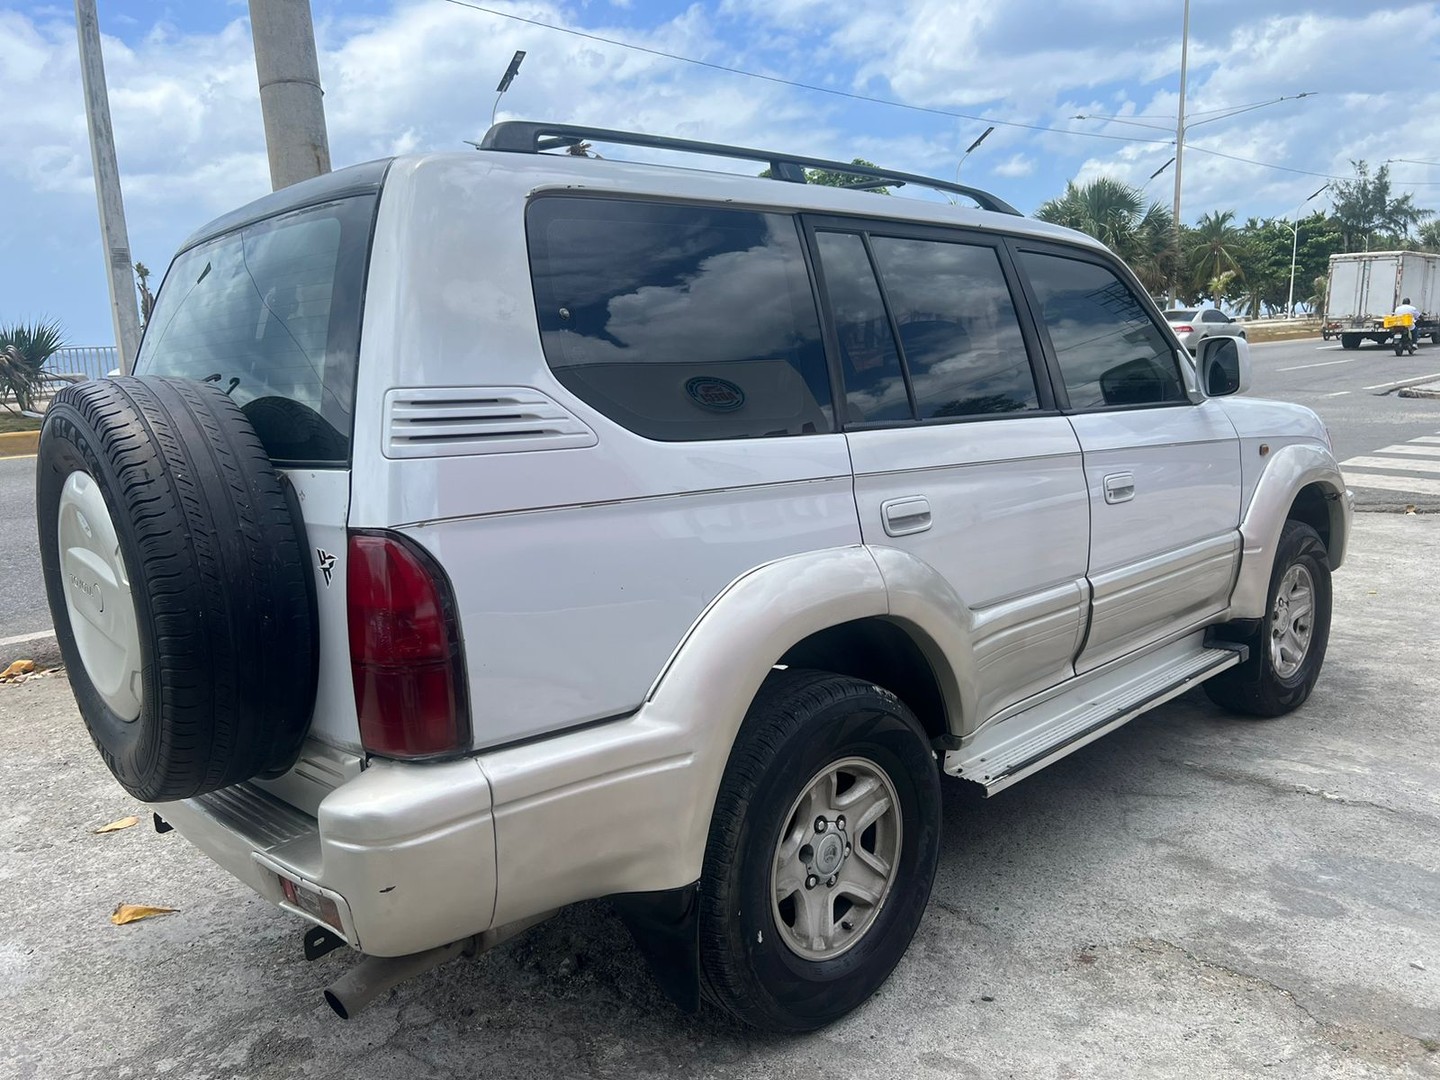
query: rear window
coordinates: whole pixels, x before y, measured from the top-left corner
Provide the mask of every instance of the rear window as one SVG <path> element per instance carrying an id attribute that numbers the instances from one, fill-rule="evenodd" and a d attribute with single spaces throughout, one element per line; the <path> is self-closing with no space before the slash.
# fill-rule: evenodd
<path id="1" fill-rule="evenodd" d="M 1164 313 L 1165 318 L 1171 322 L 1183 322 L 1192 321 L 1197 314 L 1196 310 L 1171 310 Z"/>
<path id="2" fill-rule="evenodd" d="M 736 209 L 549 195 L 532 202 L 527 217 L 532 276 L 544 355 L 559 383 L 598 411 L 641 436 L 666 442 L 818 434 L 833 430 L 830 387 L 816 307 L 794 217 Z"/>
<path id="3" fill-rule="evenodd" d="M 135 371 L 140 374 L 183 377 L 215 383 L 245 411 L 269 455 L 279 463 L 333 465 L 349 461 L 362 300 L 370 233 L 378 198 L 368 194 L 308 208 L 253 224 L 200 245 L 179 255 L 167 274 L 145 335 Z"/>

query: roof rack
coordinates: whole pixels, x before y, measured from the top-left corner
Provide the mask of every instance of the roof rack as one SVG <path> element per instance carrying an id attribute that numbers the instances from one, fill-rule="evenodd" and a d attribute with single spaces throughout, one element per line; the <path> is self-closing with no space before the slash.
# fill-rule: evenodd
<path id="1" fill-rule="evenodd" d="M 583 126 L 522 121 L 508 121 L 494 124 L 480 142 L 474 144 L 478 149 L 522 153 L 536 153 L 593 142 L 662 149 L 766 163 L 774 179 L 796 183 L 807 183 L 805 169 L 824 170 L 858 178 L 856 183 L 841 186 L 848 189 L 872 190 L 878 187 L 913 185 L 965 196 L 985 210 L 1017 216 L 1023 216 L 1005 201 L 981 189 L 924 176 L 869 166 L 699 141 Z"/>

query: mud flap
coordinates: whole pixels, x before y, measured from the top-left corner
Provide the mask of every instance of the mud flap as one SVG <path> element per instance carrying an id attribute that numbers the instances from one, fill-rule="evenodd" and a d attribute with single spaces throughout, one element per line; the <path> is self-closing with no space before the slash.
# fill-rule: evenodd
<path id="1" fill-rule="evenodd" d="M 698 926 L 698 882 L 677 889 L 640 893 L 619 894 L 609 898 L 615 910 L 630 931 L 640 951 L 646 960 L 658 985 L 678 1008 L 689 1015 L 698 1012 L 700 1001 Z"/>

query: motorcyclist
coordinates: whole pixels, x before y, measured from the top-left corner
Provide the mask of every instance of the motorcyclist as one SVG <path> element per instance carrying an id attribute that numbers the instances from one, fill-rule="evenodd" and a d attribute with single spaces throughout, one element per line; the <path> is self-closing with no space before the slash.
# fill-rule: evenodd
<path id="1" fill-rule="evenodd" d="M 1415 332 L 1415 327 L 1418 323 L 1421 315 L 1420 310 L 1412 305 L 1409 297 L 1404 297 L 1393 313 L 1397 316 L 1411 315 L 1412 319 L 1410 326 L 1403 326 L 1398 329 L 1402 349 L 1407 349 L 1413 355 L 1417 352 Z"/>

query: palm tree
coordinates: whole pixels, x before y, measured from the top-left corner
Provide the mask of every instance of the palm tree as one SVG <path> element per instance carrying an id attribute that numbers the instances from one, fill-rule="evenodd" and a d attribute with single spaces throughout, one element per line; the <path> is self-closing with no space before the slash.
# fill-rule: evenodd
<path id="1" fill-rule="evenodd" d="M 1084 232 L 1102 242 L 1130 265 L 1147 289 L 1154 293 L 1164 290 L 1174 259 L 1172 238 L 1173 220 L 1170 211 L 1158 202 L 1146 206 L 1140 190 L 1115 179 L 1101 176 L 1082 185 L 1069 182 L 1063 195 L 1042 204 L 1035 212 L 1035 218 Z"/>
<path id="2" fill-rule="evenodd" d="M 1228 210 L 1221 212 L 1210 212 L 1202 216 L 1190 233 L 1189 246 L 1186 255 L 1197 293 L 1207 293 L 1218 303 L 1221 297 L 1215 294 L 1214 283 L 1224 280 L 1227 285 L 1243 275 L 1240 260 L 1243 250 L 1243 235 L 1233 224 L 1235 213 Z M 1227 280 L 1221 278 L 1228 271 L 1235 275 Z"/>
<path id="3" fill-rule="evenodd" d="M 39 321 L 32 323 L 21 323 L 0 327 L 0 406 L 13 393 L 17 405 L 23 412 L 31 409 L 35 392 L 42 380 L 41 369 L 53 354 L 63 347 L 63 333 L 58 323 L 53 321 Z"/>

